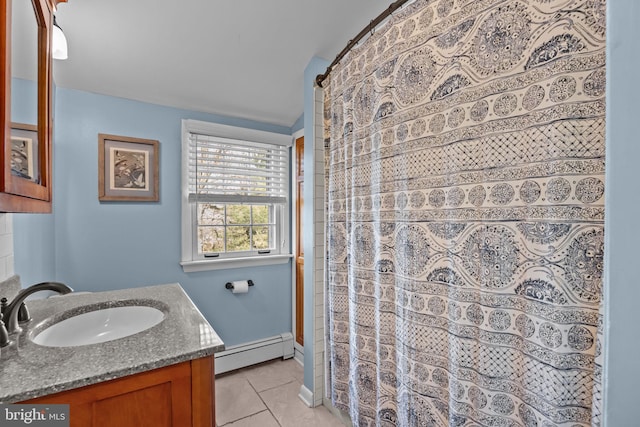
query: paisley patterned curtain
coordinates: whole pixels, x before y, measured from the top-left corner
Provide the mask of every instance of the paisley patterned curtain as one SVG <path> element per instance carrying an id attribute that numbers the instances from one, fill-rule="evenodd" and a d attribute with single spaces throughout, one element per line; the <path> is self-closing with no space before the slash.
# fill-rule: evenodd
<path id="1" fill-rule="evenodd" d="M 334 405 L 350 414 L 356 426 L 583 426 L 600 424 L 601 386 L 602 279 L 604 234 L 605 36 L 605 0 L 415 0 L 395 15 L 335 67 L 325 85 L 325 127 L 327 202 L 327 307 L 329 331 L 330 393 Z"/>

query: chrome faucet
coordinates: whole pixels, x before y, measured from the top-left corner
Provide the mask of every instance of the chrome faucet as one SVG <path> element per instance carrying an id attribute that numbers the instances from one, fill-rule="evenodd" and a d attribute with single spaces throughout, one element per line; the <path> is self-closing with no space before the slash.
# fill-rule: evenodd
<path id="1" fill-rule="evenodd" d="M 3 307 L 3 318 L 6 324 L 7 329 L 9 333 L 19 332 L 21 329 L 18 323 L 18 316 L 19 312 L 22 312 L 21 321 L 26 321 L 30 320 L 24 301 L 28 296 L 36 292 L 45 290 L 54 291 L 63 294 L 68 294 L 74 290 L 61 282 L 42 282 L 21 290 L 13 300 L 11 303 Z"/>

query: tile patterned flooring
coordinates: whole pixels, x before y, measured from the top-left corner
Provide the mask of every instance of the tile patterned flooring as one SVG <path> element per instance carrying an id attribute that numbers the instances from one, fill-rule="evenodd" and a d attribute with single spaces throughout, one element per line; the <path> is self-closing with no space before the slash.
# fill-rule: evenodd
<path id="1" fill-rule="evenodd" d="M 220 427 L 296 427 L 304 425 L 306 427 L 340 427 L 345 425 L 324 406 L 308 408 L 298 396 L 303 380 L 303 367 L 293 359 L 286 360 L 276 359 L 276 360 L 218 375 L 215 380 L 216 410 L 216 424 Z"/>

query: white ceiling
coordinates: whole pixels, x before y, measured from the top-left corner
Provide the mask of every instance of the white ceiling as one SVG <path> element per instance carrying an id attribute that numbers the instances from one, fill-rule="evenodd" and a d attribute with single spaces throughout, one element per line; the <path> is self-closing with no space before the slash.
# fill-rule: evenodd
<path id="1" fill-rule="evenodd" d="M 58 5 L 57 20 L 68 38 L 69 60 L 54 62 L 54 79 L 58 86 L 192 110 L 243 118 L 290 127 L 303 112 L 304 70 L 314 55 L 331 61 L 361 29 L 388 7 L 392 0 L 256 0 L 234 1 L 206 0 L 69 0 Z"/>

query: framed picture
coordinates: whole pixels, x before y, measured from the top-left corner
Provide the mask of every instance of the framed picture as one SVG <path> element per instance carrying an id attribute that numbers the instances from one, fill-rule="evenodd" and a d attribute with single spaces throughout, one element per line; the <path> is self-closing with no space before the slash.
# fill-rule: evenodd
<path id="1" fill-rule="evenodd" d="M 158 140 L 151 140 L 104 134 L 99 134 L 98 161 L 99 201 L 159 201 L 159 160 L 158 156 L 159 144 Z"/>
<path id="2" fill-rule="evenodd" d="M 38 163 L 38 137 L 37 126 L 33 125 L 18 123 L 11 123 L 11 174 L 34 182 L 39 182 Z"/>

